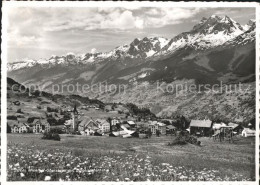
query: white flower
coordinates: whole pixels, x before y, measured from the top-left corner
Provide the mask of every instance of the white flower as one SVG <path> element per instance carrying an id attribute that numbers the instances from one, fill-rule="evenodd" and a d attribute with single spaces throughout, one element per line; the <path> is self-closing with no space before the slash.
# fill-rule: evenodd
<path id="1" fill-rule="evenodd" d="M 49 176 L 45 176 L 45 180 L 44 178 L 45 181 L 50 181 L 51 179 L 51 177 Z"/>
<path id="2" fill-rule="evenodd" d="M 20 173 L 20 176 L 23 177 L 25 176 L 24 173 Z"/>

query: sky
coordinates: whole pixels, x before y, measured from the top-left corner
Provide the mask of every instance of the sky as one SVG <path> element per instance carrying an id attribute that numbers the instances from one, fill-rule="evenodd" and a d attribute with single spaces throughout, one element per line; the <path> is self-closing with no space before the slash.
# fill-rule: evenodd
<path id="1" fill-rule="evenodd" d="M 204 17 L 209 18 L 211 15 L 228 16 L 239 23 L 243 25 L 248 23 L 249 19 L 255 19 L 255 8 L 179 8 L 175 7 L 170 8 L 148 7 L 131 8 L 113 7 L 90 7 L 78 8 L 43 7 L 39 8 L 25 7 L 17 7 L 11 9 L 8 13 L 8 25 L 7 29 L 8 43 L 8 62 L 18 61 L 27 58 L 32 59 L 49 58 L 53 55 L 63 55 L 69 52 L 77 54 L 104 52 L 111 50 L 118 46 L 131 43 L 135 38 L 139 38 L 159 36 L 165 37 L 170 39 L 182 32 L 188 31 Z"/>

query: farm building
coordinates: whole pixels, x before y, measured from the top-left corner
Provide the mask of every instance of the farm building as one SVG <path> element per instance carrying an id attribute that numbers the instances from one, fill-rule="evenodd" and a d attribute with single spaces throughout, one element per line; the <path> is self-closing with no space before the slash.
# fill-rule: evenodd
<path id="1" fill-rule="evenodd" d="M 98 125 L 98 126 L 102 133 L 105 133 L 110 132 L 110 123 L 104 119 L 97 119 L 96 122 Z"/>
<path id="2" fill-rule="evenodd" d="M 136 125 L 137 124 L 133 121 L 127 121 L 127 122 L 131 127 L 135 127 Z"/>
<path id="3" fill-rule="evenodd" d="M 166 133 L 169 134 L 175 133 L 174 132 L 176 129 L 177 128 L 172 125 L 167 125 L 166 128 Z"/>
<path id="4" fill-rule="evenodd" d="M 149 129 L 150 128 L 152 133 L 155 134 L 156 134 L 157 129 L 159 132 L 160 130 L 160 134 L 165 135 L 166 133 L 166 124 L 155 121 L 151 121 L 149 125 Z"/>
<path id="5" fill-rule="evenodd" d="M 34 120 L 30 125 L 31 128 L 32 126 L 33 133 L 38 133 L 49 132 L 50 130 L 50 124 L 47 122 L 43 122 L 42 120 L 38 119 L 34 119 Z"/>
<path id="6" fill-rule="evenodd" d="M 226 124 L 221 122 L 222 123 L 213 123 L 213 127 L 211 127 L 215 130 L 218 130 L 222 127 L 228 126 Z"/>
<path id="7" fill-rule="evenodd" d="M 248 128 L 244 128 L 244 130 L 242 132 L 242 136 L 245 137 L 255 136 L 255 130 L 250 129 Z"/>
<path id="8" fill-rule="evenodd" d="M 212 121 L 208 120 L 191 120 L 190 127 L 190 134 L 193 134 L 203 136 L 208 136 L 212 134 Z"/>
<path id="9" fill-rule="evenodd" d="M 228 126 L 231 126 L 233 130 L 233 132 L 235 132 L 239 134 L 241 134 L 244 128 L 243 127 L 241 124 L 231 123 L 229 123 Z"/>

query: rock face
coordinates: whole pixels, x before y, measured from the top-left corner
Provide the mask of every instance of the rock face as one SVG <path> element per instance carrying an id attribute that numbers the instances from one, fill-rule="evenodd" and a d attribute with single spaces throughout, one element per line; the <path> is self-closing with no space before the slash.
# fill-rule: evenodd
<path id="1" fill-rule="evenodd" d="M 195 84 L 238 84 L 241 82 L 245 84 L 251 84 L 255 82 L 255 21 L 251 20 L 244 27 L 227 16 L 221 17 L 214 15 L 208 18 L 204 18 L 188 32 L 183 32 L 171 39 L 159 37 L 150 38 L 146 37 L 142 39 L 135 38 L 130 44 L 117 47 L 108 52 L 100 53 L 88 53 L 81 55 L 77 55 L 70 53 L 63 56 L 53 56 L 48 59 L 32 60 L 28 59 L 18 62 L 8 64 L 8 76 L 23 84 L 37 84 L 43 86 L 46 91 L 51 91 L 54 84 L 97 84 L 101 83 L 120 85 L 126 85 L 130 92 L 123 95 L 113 94 L 107 94 L 102 91 L 97 93 L 89 92 L 75 92 L 73 93 L 100 99 L 107 102 L 119 101 L 126 102 L 132 102 L 142 106 L 156 109 L 155 113 L 159 115 L 171 114 L 179 111 L 178 106 L 190 114 L 195 115 L 186 106 L 176 102 L 177 106 L 174 109 L 170 102 L 165 102 L 169 94 L 156 91 L 156 82 L 168 84 L 179 82 L 184 83 L 192 81 Z M 249 112 L 253 112 L 254 106 L 245 106 Z M 146 91 L 155 93 L 155 96 L 148 95 L 144 98 Z M 216 115 L 221 115 L 219 110 L 214 110 Z M 169 96 L 175 101 L 177 97 Z M 235 108 L 243 114 L 240 108 Z M 255 97 L 247 95 L 249 99 Z M 196 108 L 194 103 L 192 110 Z M 61 93 L 68 93 L 66 90 Z M 165 107 L 169 107 L 167 111 Z"/>

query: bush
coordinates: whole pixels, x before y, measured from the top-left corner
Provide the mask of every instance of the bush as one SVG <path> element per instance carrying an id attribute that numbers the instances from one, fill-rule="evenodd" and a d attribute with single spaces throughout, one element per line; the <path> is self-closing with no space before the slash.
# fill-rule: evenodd
<path id="1" fill-rule="evenodd" d="M 201 142 L 197 140 L 197 138 L 193 136 L 192 137 L 189 133 L 182 131 L 178 133 L 178 134 L 171 143 L 167 144 L 171 146 L 174 145 L 184 145 L 188 143 L 200 146 Z"/>
<path id="2" fill-rule="evenodd" d="M 63 128 L 51 128 L 50 132 L 52 133 L 63 134 L 64 133 L 62 129 Z"/>
<path id="3" fill-rule="evenodd" d="M 44 132 L 42 139 L 51 140 L 53 140 L 60 141 L 60 137 L 58 133 L 48 132 Z"/>
<path id="4" fill-rule="evenodd" d="M 54 112 L 58 113 L 59 112 L 58 108 L 55 108 L 47 107 L 47 112 Z"/>
<path id="5" fill-rule="evenodd" d="M 17 110 L 17 113 L 21 113 L 22 114 L 23 113 L 21 109 L 21 108 Z"/>

